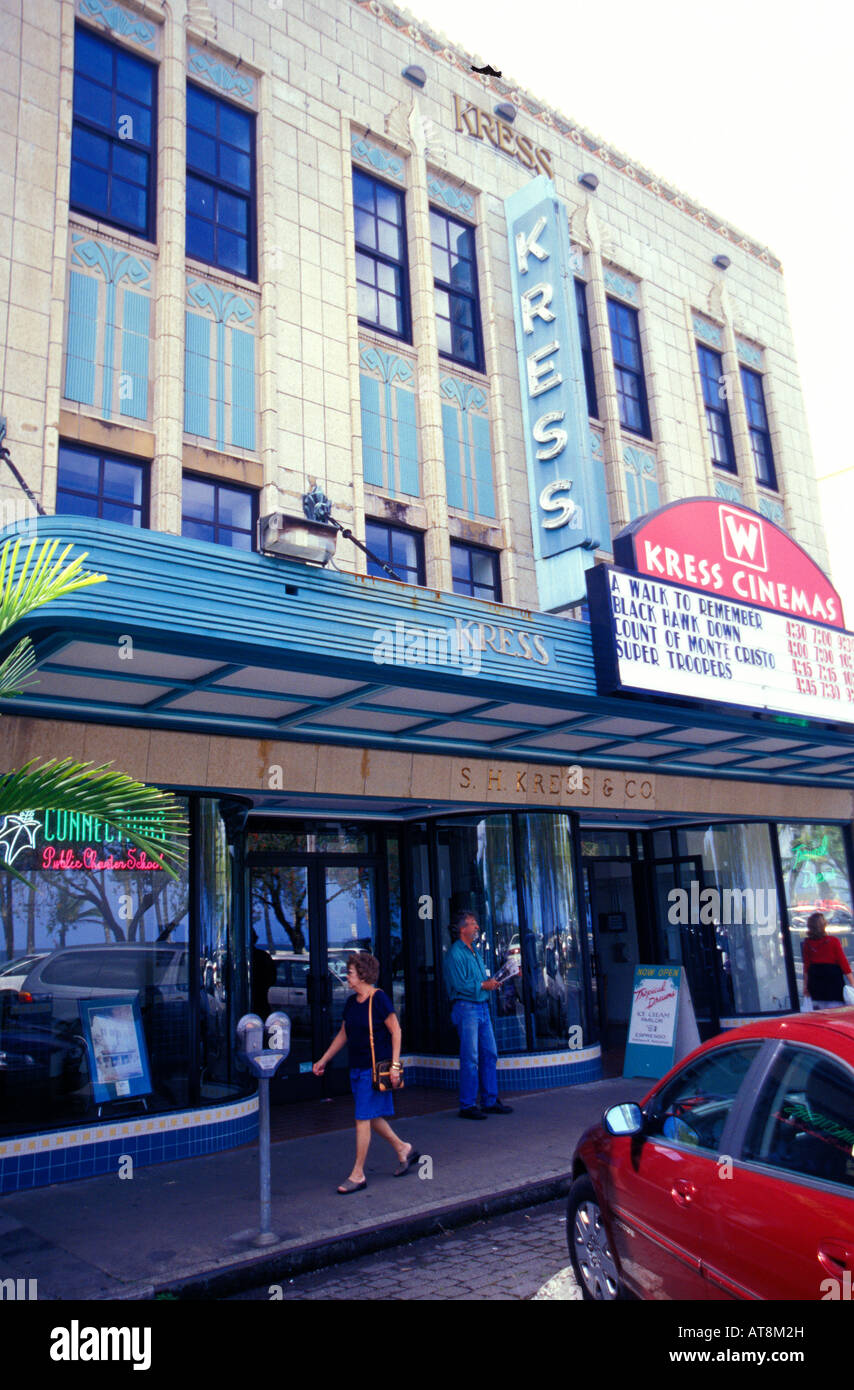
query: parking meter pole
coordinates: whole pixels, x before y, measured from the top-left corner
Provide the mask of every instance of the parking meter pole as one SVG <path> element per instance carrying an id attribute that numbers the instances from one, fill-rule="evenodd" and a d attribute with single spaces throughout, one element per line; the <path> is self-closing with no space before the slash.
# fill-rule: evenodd
<path id="1" fill-rule="evenodd" d="M 276 1243 L 277 1239 L 271 1228 L 271 1173 L 270 1150 L 270 1118 L 269 1079 L 263 1077 L 259 1079 L 259 1152 L 260 1174 L 260 1231 L 253 1244 L 261 1246 Z"/>

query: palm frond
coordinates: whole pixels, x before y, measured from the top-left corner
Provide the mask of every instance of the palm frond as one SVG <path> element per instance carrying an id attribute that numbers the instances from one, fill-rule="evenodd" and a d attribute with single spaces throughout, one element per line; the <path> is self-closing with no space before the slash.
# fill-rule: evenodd
<path id="1" fill-rule="evenodd" d="M 178 877 L 171 865 L 183 866 L 186 861 L 189 829 L 185 813 L 173 795 L 148 786 L 112 769 L 111 764 L 96 766 L 67 759 L 52 759 L 38 767 L 34 758 L 20 769 L 0 775 L 0 816 L 19 814 L 23 811 L 65 810 L 87 815 L 102 821 L 125 840 L 143 851 L 173 877 Z M 157 817 L 156 838 L 151 835 L 153 817 Z"/>
<path id="2" fill-rule="evenodd" d="M 39 606 L 86 586 L 106 581 L 106 575 L 83 571 L 82 564 L 86 557 L 85 552 L 66 564 L 66 557 L 72 548 L 70 543 L 56 556 L 60 541 L 56 538 L 44 541 L 38 556 L 34 558 L 37 537 L 31 541 L 19 570 L 17 565 L 22 539 L 18 537 L 5 543 L 0 554 L 0 635 L 15 623 Z"/>
<path id="3" fill-rule="evenodd" d="M 9 699 L 21 694 L 36 665 L 35 653 L 30 638 L 25 636 L 0 665 L 0 699 Z"/>

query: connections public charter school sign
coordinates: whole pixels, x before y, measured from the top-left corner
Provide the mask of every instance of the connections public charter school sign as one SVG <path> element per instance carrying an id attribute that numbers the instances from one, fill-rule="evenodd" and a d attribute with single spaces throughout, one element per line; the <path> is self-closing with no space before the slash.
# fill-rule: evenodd
<path id="1" fill-rule="evenodd" d="M 587 574 L 597 687 L 601 695 L 626 692 L 663 695 L 854 724 L 854 634 L 845 630 L 841 599 L 823 572 L 788 534 L 753 510 L 702 498 L 670 504 L 633 522 L 614 539 L 615 566 L 601 565 Z"/>

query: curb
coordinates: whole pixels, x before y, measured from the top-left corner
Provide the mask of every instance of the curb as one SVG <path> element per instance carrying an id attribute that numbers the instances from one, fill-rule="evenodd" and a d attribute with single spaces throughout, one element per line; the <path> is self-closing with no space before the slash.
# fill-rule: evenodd
<path id="1" fill-rule="evenodd" d="M 311 1242 L 276 1252 L 268 1252 L 153 1285 L 148 1283 L 105 1295 L 105 1300 L 126 1301 L 152 1300 L 167 1295 L 180 1301 L 217 1299 L 266 1282 L 275 1283 L 331 1265 L 341 1264 L 374 1252 L 526 1207 L 555 1200 L 568 1194 L 573 1178 L 569 1173 L 550 1177 L 463 1202 L 448 1204 L 347 1235 Z"/>

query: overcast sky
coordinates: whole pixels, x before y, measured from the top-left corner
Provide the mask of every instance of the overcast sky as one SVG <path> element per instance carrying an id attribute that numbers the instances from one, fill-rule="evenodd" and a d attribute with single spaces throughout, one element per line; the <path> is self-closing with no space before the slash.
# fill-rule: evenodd
<path id="1" fill-rule="evenodd" d="M 423 22 L 502 71 L 504 78 L 528 90 L 768 247 L 782 260 L 818 477 L 850 470 L 843 484 L 824 485 L 833 505 L 825 507 L 835 583 L 842 590 L 848 629 L 854 629 L 854 462 L 846 421 L 854 390 L 854 275 L 849 258 L 854 224 L 852 121 L 854 77 L 854 18 L 842 0 L 717 0 L 713 6 L 693 0 L 609 0 L 606 6 L 499 0 L 411 0 L 407 8 Z M 549 29 L 542 19 L 527 33 L 527 15 L 553 16 Z"/>

